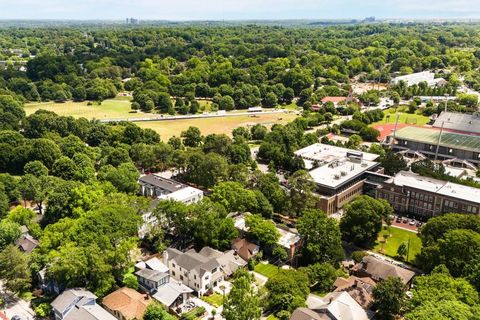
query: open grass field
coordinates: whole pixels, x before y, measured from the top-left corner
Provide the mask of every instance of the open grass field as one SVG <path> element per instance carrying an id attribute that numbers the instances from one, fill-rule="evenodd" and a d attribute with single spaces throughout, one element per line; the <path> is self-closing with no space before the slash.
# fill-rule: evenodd
<path id="1" fill-rule="evenodd" d="M 262 275 L 269 278 L 273 276 L 279 272 L 279 268 L 277 266 L 270 264 L 259 263 L 255 266 L 254 271 Z"/>
<path id="2" fill-rule="evenodd" d="M 43 109 L 48 111 L 52 111 L 61 116 L 72 116 L 76 118 L 84 117 L 88 119 L 118 119 L 139 116 L 131 112 L 131 102 L 130 98 L 122 97 L 117 97 L 117 98 L 105 100 L 100 106 L 94 102 L 90 105 L 88 105 L 88 101 L 78 102 L 69 101 L 62 103 L 49 102 L 33 103 L 26 104 L 24 108 L 27 115 L 29 115 L 40 109 Z M 150 115 L 142 113 L 142 117 L 147 117 Z M 156 116 L 152 114 L 151 117 Z"/>
<path id="3" fill-rule="evenodd" d="M 395 124 L 397 117 L 397 112 L 399 115 L 399 119 L 398 124 L 407 124 L 424 125 L 429 122 L 429 117 L 423 115 L 418 113 L 412 114 L 406 112 L 407 108 L 405 107 L 399 107 L 395 112 L 395 108 L 391 108 L 384 110 L 385 116 L 383 120 L 370 124 L 373 126 L 384 124 Z"/>
<path id="4" fill-rule="evenodd" d="M 223 133 L 229 135 L 234 128 L 241 126 L 251 126 L 258 123 L 263 125 L 270 126 L 276 123 L 285 124 L 293 120 L 298 115 L 292 114 L 279 113 L 277 114 L 269 114 L 257 115 L 257 117 L 252 117 L 248 115 L 231 117 L 211 118 L 189 119 L 169 121 L 159 121 L 137 122 L 137 125 L 143 128 L 151 128 L 160 134 L 162 140 L 166 140 L 173 136 L 180 136 L 181 132 L 186 130 L 190 126 L 194 126 L 199 128 L 203 135 L 213 134 L 214 133 L 219 134 Z"/>
<path id="5" fill-rule="evenodd" d="M 408 262 L 413 263 L 416 255 L 420 253 L 422 245 L 417 233 L 393 227 L 388 228 L 387 226 L 384 226 L 378 237 L 377 243 L 373 251 L 381 253 L 394 258 L 397 256 L 397 251 L 401 243 L 407 243 L 410 239 L 410 247 L 408 255 Z M 388 234 L 389 236 L 385 243 L 381 243 L 385 240 L 383 236 Z"/>

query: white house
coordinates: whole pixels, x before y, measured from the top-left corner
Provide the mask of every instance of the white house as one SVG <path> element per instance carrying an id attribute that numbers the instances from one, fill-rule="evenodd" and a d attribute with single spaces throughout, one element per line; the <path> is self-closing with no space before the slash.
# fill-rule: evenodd
<path id="1" fill-rule="evenodd" d="M 199 296 L 203 295 L 207 292 L 215 287 L 227 277 L 231 275 L 240 267 L 246 266 L 247 262 L 241 258 L 232 250 L 223 253 L 217 250 L 205 246 L 203 249 L 197 252 L 193 249 L 183 252 L 173 248 L 168 248 L 163 254 L 164 264 L 168 266 L 171 277 L 179 281 L 197 292 Z"/>

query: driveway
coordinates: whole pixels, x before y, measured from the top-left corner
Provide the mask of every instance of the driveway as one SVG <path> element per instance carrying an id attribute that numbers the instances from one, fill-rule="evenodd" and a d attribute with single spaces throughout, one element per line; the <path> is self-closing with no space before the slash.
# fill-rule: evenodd
<path id="1" fill-rule="evenodd" d="M 224 319 L 221 315 L 221 314 L 223 310 L 223 306 L 216 308 L 213 306 L 204 301 L 199 298 L 193 296 L 190 300 L 194 302 L 196 306 L 200 307 L 204 307 L 207 313 L 208 314 L 201 319 L 205 319 L 203 320 L 211 319 L 212 315 L 212 310 L 215 309 L 216 313 L 215 320 L 219 320 Z"/>
<path id="2" fill-rule="evenodd" d="M 30 307 L 30 303 L 22 299 L 17 298 L 9 296 L 3 293 L 2 292 L 2 297 L 5 302 L 5 307 L 4 312 L 8 319 L 16 315 L 20 316 L 22 320 L 33 320 L 35 315 L 34 311 Z"/>
<path id="3" fill-rule="evenodd" d="M 250 271 L 254 276 L 255 280 L 257 284 L 257 285 L 261 287 L 265 285 L 265 284 L 268 280 L 268 277 L 261 275 L 261 274 L 254 271 Z"/>

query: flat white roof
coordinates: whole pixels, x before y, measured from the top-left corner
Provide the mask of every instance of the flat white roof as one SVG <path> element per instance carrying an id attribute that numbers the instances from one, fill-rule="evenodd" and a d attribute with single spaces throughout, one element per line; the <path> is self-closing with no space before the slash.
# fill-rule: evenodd
<path id="1" fill-rule="evenodd" d="M 380 155 L 358 151 L 320 143 L 316 143 L 295 152 L 295 154 L 303 159 L 307 169 L 311 168 L 316 164 L 319 166 L 309 172 L 314 182 L 318 184 L 335 188 L 379 164 L 375 161 Z"/>
<path id="2" fill-rule="evenodd" d="M 187 200 L 191 197 L 198 195 L 203 195 L 203 191 L 199 189 L 188 186 L 186 187 L 181 189 L 174 192 L 173 193 L 165 194 L 159 197 L 159 199 L 181 201 Z"/>
<path id="3" fill-rule="evenodd" d="M 480 203 L 480 189 L 472 187 L 462 185 L 449 182 L 447 182 L 444 187 L 439 190 L 439 194 L 455 198 L 460 198 L 460 199 L 476 203 Z"/>
<path id="4" fill-rule="evenodd" d="M 437 192 L 447 183 L 444 181 L 432 178 L 419 175 L 412 172 L 400 171 L 400 172 L 391 179 L 390 179 L 395 185 L 400 186 L 407 186 L 431 192 Z"/>
<path id="5" fill-rule="evenodd" d="M 396 176 L 389 180 L 391 182 L 393 181 L 395 185 L 402 186 L 407 186 L 439 194 L 440 195 L 446 196 L 475 203 L 480 204 L 480 189 L 473 187 L 461 185 L 432 178 L 424 177 L 414 173 L 405 171 L 400 171 Z"/>
<path id="6" fill-rule="evenodd" d="M 293 245 L 299 242 L 300 238 L 299 234 L 288 231 L 277 227 L 277 231 L 278 230 L 280 234 L 280 238 L 278 242 L 277 243 L 285 248 L 290 249 L 291 245 Z"/>

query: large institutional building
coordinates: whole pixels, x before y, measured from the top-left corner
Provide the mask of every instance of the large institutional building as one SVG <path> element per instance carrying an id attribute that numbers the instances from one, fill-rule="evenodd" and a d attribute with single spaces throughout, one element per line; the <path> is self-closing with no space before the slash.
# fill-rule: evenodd
<path id="1" fill-rule="evenodd" d="M 423 216 L 427 218 L 435 216 L 442 213 L 457 213 L 480 214 L 480 189 L 426 177 L 411 172 L 401 171 L 395 176 L 380 183 L 376 191 L 376 197 L 387 200 L 393 207 L 396 212 L 403 213 L 411 213 L 418 216 Z"/>
<path id="2" fill-rule="evenodd" d="M 377 161 L 378 155 L 334 146 L 326 144 L 317 143 L 294 152 L 295 154 L 303 159 L 306 167 L 317 186 L 317 191 L 321 196 L 318 207 L 329 215 L 336 212 L 358 195 L 363 193 L 364 182 L 368 172 L 382 172 L 383 170 Z"/>

